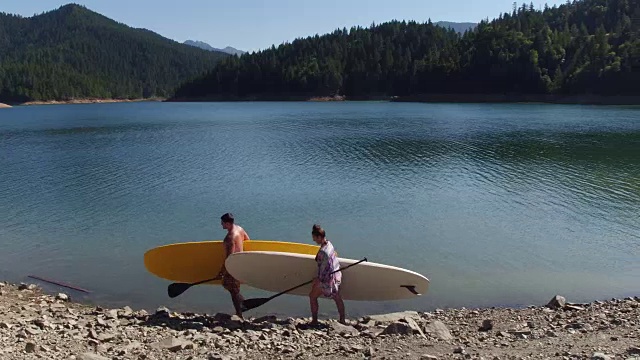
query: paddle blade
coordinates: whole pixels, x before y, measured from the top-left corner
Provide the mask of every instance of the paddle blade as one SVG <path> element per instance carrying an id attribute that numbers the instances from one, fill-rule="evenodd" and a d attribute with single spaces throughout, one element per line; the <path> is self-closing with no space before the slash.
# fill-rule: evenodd
<path id="1" fill-rule="evenodd" d="M 168 295 L 170 298 L 174 298 L 178 296 L 188 289 L 192 286 L 192 284 L 186 283 L 173 283 L 168 286 L 167 292 L 168 290 Z"/>
<path id="2" fill-rule="evenodd" d="M 247 299 L 242 302 L 241 308 L 243 312 L 246 311 L 253 309 L 262 305 L 272 299 L 270 298 L 253 298 L 251 299 Z"/>

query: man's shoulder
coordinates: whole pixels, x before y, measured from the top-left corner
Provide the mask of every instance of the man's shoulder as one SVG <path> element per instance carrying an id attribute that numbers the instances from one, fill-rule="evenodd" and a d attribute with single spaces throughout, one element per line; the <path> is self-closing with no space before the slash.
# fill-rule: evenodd
<path id="1" fill-rule="evenodd" d="M 238 236 L 243 236 L 245 233 L 244 229 L 238 226 L 236 227 L 230 231 L 229 236 L 233 238 L 237 237 Z"/>

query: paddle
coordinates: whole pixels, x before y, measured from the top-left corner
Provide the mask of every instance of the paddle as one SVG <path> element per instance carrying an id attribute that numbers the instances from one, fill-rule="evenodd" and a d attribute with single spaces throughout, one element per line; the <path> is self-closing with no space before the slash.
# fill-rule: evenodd
<path id="1" fill-rule="evenodd" d="M 205 280 L 194 283 L 173 283 L 169 285 L 167 290 L 168 292 L 169 297 L 173 298 L 178 296 L 188 289 L 192 286 L 198 285 L 204 283 L 220 279 L 220 276 L 216 276 L 215 278 Z"/>
<path id="2" fill-rule="evenodd" d="M 309 281 L 291 288 L 271 296 L 267 298 L 256 298 L 248 299 L 243 301 L 241 307 L 243 312 L 253 309 L 260 306 L 273 299 L 288 292 L 313 282 L 313 280 Z M 344 270 L 352 266 L 354 266 L 362 262 L 367 261 L 367 257 L 357 262 L 332 272 L 330 273 L 332 274 L 336 272 Z"/>

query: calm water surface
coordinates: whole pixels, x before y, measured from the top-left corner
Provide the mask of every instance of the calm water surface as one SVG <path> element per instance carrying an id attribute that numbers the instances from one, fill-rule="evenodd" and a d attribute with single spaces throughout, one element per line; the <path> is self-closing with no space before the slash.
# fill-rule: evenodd
<path id="1" fill-rule="evenodd" d="M 415 300 L 391 302 L 347 302 L 348 315 L 408 309 L 429 310 L 436 308 L 542 304 L 558 292 L 573 302 L 640 294 L 640 108 L 506 104 L 405 104 L 371 103 L 149 103 L 36 106 L 0 109 L 0 277 L 12 281 L 29 281 L 27 275 L 38 275 L 70 283 L 93 291 L 83 299 L 104 305 L 154 309 L 161 304 L 177 310 L 213 312 L 233 310 L 227 294 L 219 287 L 197 287 L 172 300 L 165 293 L 169 282 L 147 273 L 142 262 L 144 251 L 163 244 L 224 238 L 218 216 L 230 210 L 252 238 L 312 243 L 309 233 L 312 223 L 322 223 L 341 255 L 404 267 L 422 273 L 432 281 L 429 293 Z M 292 316 L 309 314 L 307 298 L 285 295 L 251 312 L 251 316 L 270 312 Z M 334 303 L 323 301 L 320 312 L 335 315 Z M 63 290 L 79 300 L 84 295 L 44 284 L 49 291 Z M 245 289 L 245 297 L 269 295 L 256 289 Z"/>

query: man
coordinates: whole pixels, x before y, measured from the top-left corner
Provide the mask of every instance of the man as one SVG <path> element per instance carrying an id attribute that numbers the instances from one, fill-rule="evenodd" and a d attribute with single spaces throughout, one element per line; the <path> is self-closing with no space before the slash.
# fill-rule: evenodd
<path id="1" fill-rule="evenodd" d="M 243 251 L 243 242 L 250 239 L 248 235 L 244 229 L 238 225 L 234 224 L 234 216 L 230 213 L 226 213 L 221 216 L 221 222 L 222 228 L 228 231 L 228 232 L 223 241 L 223 243 L 225 250 L 225 259 L 230 255 L 234 253 Z M 240 293 L 240 283 L 227 272 L 223 262 L 222 268 L 218 276 L 222 278 L 222 285 L 230 293 L 233 304 L 236 311 L 236 315 L 242 318 L 241 304 L 244 299 Z"/>

